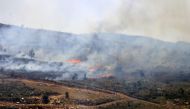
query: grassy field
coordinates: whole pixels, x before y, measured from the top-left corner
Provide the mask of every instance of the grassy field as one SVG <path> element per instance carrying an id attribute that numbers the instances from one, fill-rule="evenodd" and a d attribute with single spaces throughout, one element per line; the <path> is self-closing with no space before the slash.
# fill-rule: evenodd
<path id="1" fill-rule="evenodd" d="M 46 81 L 42 81 L 23 79 L 14 79 L 9 78 L 1 80 L 0 85 L 6 85 L 10 87 L 6 89 L 6 93 L 14 93 L 20 99 L 24 98 L 27 102 L 31 100 L 37 100 L 40 102 L 28 103 L 20 101 L 2 101 L 0 102 L 0 106 L 3 108 L 15 109 L 19 108 L 24 109 L 30 109 L 28 108 L 36 109 L 40 108 L 45 109 L 68 109 L 66 108 L 75 109 L 127 109 L 125 108 L 134 109 L 163 109 L 166 107 L 153 103 L 144 101 L 129 97 L 123 94 L 119 93 L 112 92 L 98 91 L 82 88 L 71 87 L 56 83 L 57 82 Z M 44 104 L 40 101 L 42 101 L 42 96 L 44 93 L 48 93 L 49 99 L 49 100 L 48 104 Z M 65 92 L 69 94 L 69 98 L 66 98 Z M 10 88 L 12 88 L 16 91 L 11 91 L 12 89 Z M 26 92 L 32 92 L 32 94 L 28 93 Z M 12 96 L 9 96 L 14 98 L 13 94 Z"/>

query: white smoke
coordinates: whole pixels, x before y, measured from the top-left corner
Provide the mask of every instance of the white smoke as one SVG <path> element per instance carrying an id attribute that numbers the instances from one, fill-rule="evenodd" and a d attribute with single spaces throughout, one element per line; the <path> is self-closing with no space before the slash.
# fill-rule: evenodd
<path id="1" fill-rule="evenodd" d="M 180 43 L 171 43 L 144 37 L 122 35 L 122 34 L 101 33 L 91 34 L 83 34 L 79 35 L 50 31 L 22 28 L 11 26 L 12 27 L 0 26 L 0 43 L 2 47 L 6 49 L 6 53 L 11 54 L 13 58 L 9 61 L 7 61 L 0 65 L 5 69 L 33 71 L 52 72 L 57 72 L 63 76 L 58 78 L 57 79 L 70 77 L 72 78 L 72 75 L 78 74 L 78 77 L 81 78 L 87 73 L 87 77 L 95 77 L 96 75 L 107 74 L 111 74 L 118 77 L 136 72 L 141 72 L 148 73 L 157 71 L 176 72 L 188 72 L 190 67 L 190 62 L 189 58 L 190 50 L 190 44 L 182 42 Z M 35 57 L 30 57 L 28 53 L 32 48 L 35 53 Z"/>

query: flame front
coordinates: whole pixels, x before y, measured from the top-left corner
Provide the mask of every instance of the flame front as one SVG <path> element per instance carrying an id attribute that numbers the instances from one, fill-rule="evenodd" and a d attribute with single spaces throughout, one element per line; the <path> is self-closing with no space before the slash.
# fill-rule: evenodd
<path id="1" fill-rule="evenodd" d="M 77 59 L 69 59 L 71 60 L 66 60 L 66 62 L 74 64 L 78 64 L 81 63 L 81 60 Z"/>

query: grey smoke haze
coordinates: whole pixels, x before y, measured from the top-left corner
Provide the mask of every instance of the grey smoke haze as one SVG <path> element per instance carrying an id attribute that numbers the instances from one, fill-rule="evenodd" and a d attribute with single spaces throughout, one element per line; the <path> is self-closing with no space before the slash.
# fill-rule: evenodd
<path id="1" fill-rule="evenodd" d="M 185 41 L 190 42 L 189 30 L 190 26 L 190 0 L 96 0 L 92 1 L 86 0 L 39 0 L 0 0 L 0 22 L 11 24 L 22 25 L 29 27 L 38 28 L 42 28 L 63 31 L 63 32 L 78 33 L 104 32 L 121 33 L 135 35 L 146 36 L 168 41 L 176 42 L 177 41 Z"/>
<path id="2" fill-rule="evenodd" d="M 145 75 L 149 75 L 149 73 L 159 72 L 176 73 L 182 72 L 189 73 L 190 63 L 190 44 L 182 42 L 178 43 L 165 42 L 145 37 L 124 35 L 120 34 L 107 33 L 85 34 L 79 34 L 81 35 L 50 31 L 30 29 L 12 26 L 8 27 L 0 25 L 0 43 L 1 47 L 0 51 L 9 54 L 13 55 L 17 61 L 8 61 L 8 63 L 3 64 L 1 61 L 1 67 L 9 69 L 23 69 L 28 70 L 53 71 L 62 74 L 62 77 L 56 79 L 64 79 L 71 75 L 71 76 L 76 73 L 81 77 L 86 73 L 88 77 L 98 77 L 104 74 L 109 74 L 113 75 L 117 77 L 125 77 L 125 75 L 138 73 L 142 71 Z M 32 49 L 36 52 L 34 58 L 37 62 L 30 62 L 24 63 L 20 60 L 29 59 L 28 55 L 28 51 Z M 44 61 L 47 63 L 43 63 L 38 62 L 39 61 Z M 78 62 L 79 59 L 82 62 Z M 6 51 L 2 50 L 6 49 Z M 77 60 L 77 64 L 75 63 Z"/>
<path id="3" fill-rule="evenodd" d="M 140 35 L 147 36 L 167 41 L 190 41 L 190 34 L 189 30 L 190 26 L 190 1 L 188 0 L 122 0 L 120 6 L 116 12 L 108 16 L 101 22 L 95 27 L 95 31 L 97 30 L 101 32 L 108 32 L 123 33 Z"/>
<path id="4" fill-rule="evenodd" d="M 69 33 L 64 33 L 52 31 L 37 30 L 12 26 L 8 27 L 0 25 L 0 51 L 4 53 L 11 54 L 13 57 L 13 61 L 8 61 L 3 64 L 1 63 L 1 67 L 9 69 L 39 70 L 46 71 L 53 71 L 61 73 L 63 76 L 57 79 L 64 79 L 76 73 L 82 75 L 86 72 L 88 77 L 101 76 L 101 74 L 111 74 L 118 77 L 126 76 L 126 74 L 134 74 L 134 72 L 147 74 L 154 72 L 165 72 L 170 73 L 177 72 L 185 72 L 189 73 L 190 67 L 190 44 L 182 42 L 173 43 L 160 41 L 160 40 L 176 42 L 177 41 L 185 41 L 190 42 L 189 31 L 190 24 L 189 20 L 190 16 L 190 0 L 161 0 L 157 1 L 149 0 L 98 0 L 94 1 L 84 0 L 48 0 L 50 1 L 44 0 L 0 0 L 0 22 L 11 24 L 22 25 L 25 27 L 29 27 L 56 30 Z M 28 52 L 32 49 L 35 51 L 34 62 L 23 63 L 22 61 L 16 62 L 23 59 L 29 59 Z M 77 63 L 79 59 L 81 62 Z"/>

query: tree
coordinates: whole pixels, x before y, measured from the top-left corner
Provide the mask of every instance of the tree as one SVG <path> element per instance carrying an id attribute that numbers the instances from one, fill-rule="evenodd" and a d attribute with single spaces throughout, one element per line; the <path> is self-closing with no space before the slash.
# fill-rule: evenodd
<path id="1" fill-rule="evenodd" d="M 0 51 L 3 50 L 3 47 L 0 43 Z"/>
<path id="2" fill-rule="evenodd" d="M 72 80 L 77 80 L 78 78 L 78 74 L 76 73 L 74 73 L 73 77 L 72 75 Z"/>
<path id="3" fill-rule="evenodd" d="M 35 55 L 35 53 L 33 49 L 31 49 L 30 51 L 29 49 L 29 54 L 28 54 L 32 59 Z"/>
<path id="4" fill-rule="evenodd" d="M 49 97 L 47 93 L 44 93 L 42 96 L 42 103 L 47 104 L 49 103 Z"/>
<path id="5" fill-rule="evenodd" d="M 183 88 L 179 88 L 177 93 L 178 93 L 179 98 L 183 99 L 187 99 L 187 95 L 185 94 L 185 90 Z"/>
<path id="6" fill-rule="evenodd" d="M 83 79 L 84 80 L 88 79 L 87 78 L 87 76 L 85 72 Z"/>
<path id="7" fill-rule="evenodd" d="M 65 92 L 65 98 L 68 99 L 69 99 L 69 92 Z"/>

